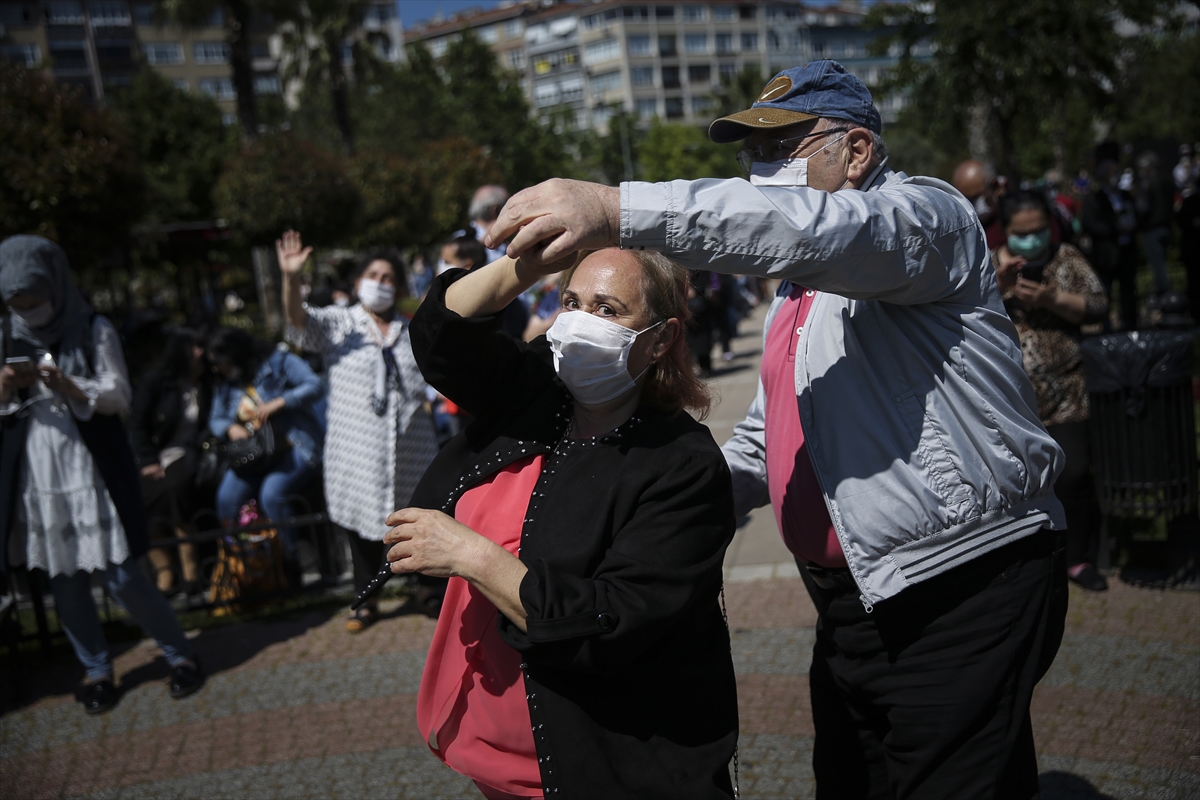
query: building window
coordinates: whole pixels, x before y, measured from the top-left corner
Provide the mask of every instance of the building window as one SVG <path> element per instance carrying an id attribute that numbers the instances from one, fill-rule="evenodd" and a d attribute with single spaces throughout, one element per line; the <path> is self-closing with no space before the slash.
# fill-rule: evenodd
<path id="1" fill-rule="evenodd" d="M 736 63 L 723 63 L 718 65 L 718 75 L 722 82 L 735 77 L 738 71 Z"/>
<path id="2" fill-rule="evenodd" d="M 91 0 L 88 4 L 88 10 L 92 25 L 96 27 L 124 27 L 132 24 L 127 3 L 116 0 Z"/>
<path id="3" fill-rule="evenodd" d="M 712 17 L 715 22 L 731 22 L 736 18 L 735 9 L 731 6 L 715 6 L 711 8 Z"/>
<path id="4" fill-rule="evenodd" d="M 676 35 L 660 35 L 658 38 L 659 52 L 660 56 L 667 57 L 677 55 L 676 39 Z"/>
<path id="5" fill-rule="evenodd" d="M 663 88 L 680 88 L 680 71 L 678 66 L 664 66 L 661 71 Z"/>
<path id="6" fill-rule="evenodd" d="M 445 53 L 448 46 L 448 42 L 446 38 L 442 37 L 429 42 L 429 50 L 431 55 L 435 58 L 441 58 Z"/>
<path id="7" fill-rule="evenodd" d="M 274 75 L 257 75 L 254 79 L 254 90 L 257 95 L 278 95 L 281 91 L 281 83 L 279 78 Z"/>
<path id="8" fill-rule="evenodd" d="M 231 126 L 236 124 L 238 120 L 236 113 L 226 113 L 222 115 L 222 121 L 223 125 L 227 126 Z"/>
<path id="9" fill-rule="evenodd" d="M 667 119 L 677 119 L 684 117 L 684 106 L 682 98 L 665 98 L 665 110 Z"/>
<path id="10" fill-rule="evenodd" d="M 654 83 L 654 67 L 644 66 L 642 67 L 633 67 L 631 70 L 631 81 L 634 86 L 652 86 Z"/>
<path id="11" fill-rule="evenodd" d="M 575 102 L 583 99 L 584 89 L 584 82 L 582 78 L 573 78 L 562 81 L 559 87 L 560 91 L 560 102 L 565 103 Z"/>
<path id="12" fill-rule="evenodd" d="M 706 84 L 711 82 L 711 67 L 708 65 L 693 65 L 688 67 L 688 82 L 693 85 L 702 84 Z"/>
<path id="13" fill-rule="evenodd" d="M 219 7 L 214 7 L 211 13 L 205 23 L 207 27 L 216 28 L 224 27 L 224 23 L 225 21 L 223 9 Z"/>
<path id="14" fill-rule="evenodd" d="M 378 30 L 395 19 L 395 6 L 391 3 L 372 3 L 364 9 L 363 19 L 364 27 L 373 30 Z"/>
<path id="15" fill-rule="evenodd" d="M 189 83 L 187 79 L 178 78 L 172 81 L 173 85 L 178 89 L 185 92 L 189 90 Z"/>
<path id="16" fill-rule="evenodd" d="M 556 84 L 551 83 L 541 84 L 536 86 L 534 92 L 534 97 L 535 105 L 539 107 L 544 107 L 557 104 L 558 100 L 558 88 Z"/>
<path id="17" fill-rule="evenodd" d="M 627 44 L 629 56 L 633 57 L 640 56 L 648 56 L 652 55 L 650 37 L 646 35 L 632 35 L 627 37 Z"/>
<path id="18" fill-rule="evenodd" d="M 481 41 L 489 44 L 493 44 L 497 42 L 499 38 L 499 31 L 495 25 L 487 25 L 477 29 L 477 33 L 478 37 Z"/>
<path id="19" fill-rule="evenodd" d="M 613 38 L 589 43 L 584 48 L 584 59 L 586 64 L 596 64 L 618 59 L 620 55 L 620 44 L 618 39 Z"/>
<path id="20" fill-rule="evenodd" d="M 718 33 L 715 38 L 716 40 L 716 52 L 719 54 L 728 54 L 733 52 L 733 35 L 730 33 Z"/>
<path id="21" fill-rule="evenodd" d="M 0 56 L 17 64 L 26 67 L 35 67 L 41 62 L 40 47 L 36 44 L 7 44 L 0 46 Z"/>
<path id="22" fill-rule="evenodd" d="M 58 40 L 50 42 L 49 49 L 49 55 L 56 71 L 87 70 L 89 66 L 84 41 L 66 41 Z"/>
<path id="23" fill-rule="evenodd" d="M 751 20 L 756 19 L 757 11 L 757 7 L 750 5 L 742 5 L 738 7 L 740 20 Z"/>
<path id="24" fill-rule="evenodd" d="M 668 5 L 660 5 L 656 7 L 655 17 L 659 19 L 674 19 L 674 6 Z"/>
<path id="25" fill-rule="evenodd" d="M 78 25 L 83 24 L 85 20 L 83 12 L 82 3 L 69 0 L 54 0 L 51 2 L 47 2 L 44 7 L 46 20 L 48 24 Z"/>
<path id="26" fill-rule="evenodd" d="M 599 105 L 593 109 L 591 115 L 592 125 L 598 127 L 607 125 L 614 112 L 612 106 L 604 105 Z"/>
<path id="27" fill-rule="evenodd" d="M 198 64 L 218 64 L 227 63 L 229 59 L 229 45 L 224 42 L 204 41 L 206 42 L 194 42 L 193 47 L 194 60 Z"/>
<path id="28" fill-rule="evenodd" d="M 658 112 L 657 105 L 657 100 L 653 98 L 640 98 L 635 101 L 635 110 L 639 118 L 644 119 L 650 119 L 656 116 Z"/>
<path id="29" fill-rule="evenodd" d="M 743 32 L 741 35 L 741 50 L 744 52 L 754 52 L 758 51 L 759 45 L 758 33 L 749 33 Z"/>
<path id="30" fill-rule="evenodd" d="M 705 21 L 706 17 L 706 7 L 698 5 L 685 5 L 683 8 L 683 21 L 696 23 Z"/>
<path id="31" fill-rule="evenodd" d="M 133 19 L 136 25 L 141 26 L 154 26 L 158 23 L 155 18 L 155 7 L 147 3 L 136 3 L 133 7 Z"/>
<path id="32" fill-rule="evenodd" d="M 685 51 L 689 54 L 706 54 L 708 51 L 708 39 L 707 34 L 687 34 L 685 37 Z"/>
<path id="33" fill-rule="evenodd" d="M 34 7 L 31 3 L 1 3 L 0 8 L 0 24 L 7 28 L 33 27 L 36 23 L 36 17 Z"/>
<path id="34" fill-rule="evenodd" d="M 517 70 L 523 70 L 526 62 L 525 55 L 525 50 L 522 48 L 515 48 L 507 52 L 508 62 L 510 67 Z"/>
<path id="35" fill-rule="evenodd" d="M 506 21 L 504 30 L 506 38 L 519 38 L 523 32 L 523 24 L 521 20 L 516 19 Z"/>
<path id="36" fill-rule="evenodd" d="M 184 53 L 182 45 L 178 43 L 163 42 L 143 43 L 142 48 L 146 63 L 153 66 L 172 65 L 182 64 L 184 60 Z"/>
<path id="37" fill-rule="evenodd" d="M 627 6 L 622 9 L 624 19 L 632 21 L 645 21 L 649 19 L 648 6 Z"/>
<path id="38" fill-rule="evenodd" d="M 199 91 L 207 94 L 217 100 L 232 100 L 236 98 L 236 95 L 231 78 L 207 78 L 198 80 L 197 84 Z"/>
<path id="39" fill-rule="evenodd" d="M 692 108 L 692 112 L 694 116 L 704 116 L 710 113 L 713 106 L 713 99 L 709 96 L 701 96 L 699 97 L 693 97 L 691 102 Z"/>
<path id="40" fill-rule="evenodd" d="M 133 65 L 132 41 L 127 40 L 96 40 L 95 45 L 96 58 L 100 63 L 111 66 L 120 65 Z"/>
<path id="41" fill-rule="evenodd" d="M 593 76 L 590 82 L 591 90 L 596 93 L 600 93 L 619 88 L 621 85 L 621 74 L 619 70 L 609 72 Z"/>

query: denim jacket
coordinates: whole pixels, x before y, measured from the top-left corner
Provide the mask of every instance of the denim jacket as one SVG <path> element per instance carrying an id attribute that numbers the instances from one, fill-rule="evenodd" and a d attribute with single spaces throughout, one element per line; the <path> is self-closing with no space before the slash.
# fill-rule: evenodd
<path id="1" fill-rule="evenodd" d="M 324 395 L 324 384 L 304 360 L 297 356 L 283 351 L 276 351 L 262 364 L 252 382 L 263 403 L 282 396 L 286 406 L 271 417 L 277 435 L 282 435 L 309 465 L 314 465 L 321 460 L 324 441 L 324 430 L 313 406 Z M 221 437 L 236 421 L 237 408 L 245 392 L 244 385 L 222 382 L 215 387 L 209 423 L 209 429 Z"/>
<path id="2" fill-rule="evenodd" d="M 1066 523 L 1052 487 L 1064 463 L 1062 452 L 1041 424 L 1032 387 L 1023 369 L 1017 334 L 1005 311 L 981 227 L 968 201 L 946 182 L 879 169 L 866 190 L 829 193 L 809 188 L 756 187 L 740 179 L 621 184 L 621 245 L 657 249 L 693 268 L 780 278 L 820 291 L 798 343 L 795 378 L 798 408 L 811 459 L 843 551 L 865 608 L 1011 541 Z M 738 514 L 768 503 L 762 382 L 752 406 L 723 449 L 732 472 Z"/>

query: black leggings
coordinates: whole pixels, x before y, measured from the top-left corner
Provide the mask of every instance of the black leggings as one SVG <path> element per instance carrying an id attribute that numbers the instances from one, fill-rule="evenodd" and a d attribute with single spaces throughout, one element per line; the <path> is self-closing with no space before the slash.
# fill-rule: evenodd
<path id="1" fill-rule="evenodd" d="M 1067 522 L 1066 543 L 1066 561 L 1068 568 L 1083 563 L 1095 563 L 1098 555 L 1100 516 L 1090 469 L 1090 445 L 1088 423 L 1084 421 L 1047 426 L 1047 430 L 1065 453 L 1065 467 L 1055 483 L 1055 493 L 1063 504 Z"/>
<path id="2" fill-rule="evenodd" d="M 352 562 L 354 586 L 357 594 L 362 592 L 379 571 L 384 562 L 385 546 L 383 542 L 365 539 L 356 532 L 338 525 L 331 523 L 335 529 L 339 530 L 345 534 L 350 546 Z"/>

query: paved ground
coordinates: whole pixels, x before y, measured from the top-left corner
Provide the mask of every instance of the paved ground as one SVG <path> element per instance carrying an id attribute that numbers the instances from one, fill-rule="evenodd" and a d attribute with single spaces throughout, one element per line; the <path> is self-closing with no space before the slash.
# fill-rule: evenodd
<path id="1" fill-rule="evenodd" d="M 330 608 L 197 631 L 193 640 L 212 676 L 202 693 L 174 702 L 165 693 L 166 668 L 150 642 L 124 644 L 115 663 L 126 694 L 113 713 L 87 718 L 71 696 L 80 671 L 68 654 L 48 662 L 28 662 L 18 702 L 0 707 L 0 798 L 94 797 L 279 798 L 476 798 L 474 788 L 427 753 L 414 724 L 415 694 L 434 623 L 392 603 L 393 616 L 356 637 L 342 631 L 342 609 Z M 1067 633 L 1057 661 L 1034 696 L 1034 721 L 1045 800 L 1170 799 L 1200 798 L 1200 595 L 1132 589 L 1116 582 L 1108 593 L 1092 596 L 1073 590 Z M 809 763 L 813 734 L 806 677 L 815 615 L 768 513 L 759 512 L 740 530 L 727 560 L 727 600 L 738 679 L 742 726 L 740 778 L 743 798 L 811 798 L 814 791 Z M 717 381 L 723 400 L 709 421 L 721 441 L 753 392 L 758 340 L 750 334 L 737 341 L 738 357 Z"/>

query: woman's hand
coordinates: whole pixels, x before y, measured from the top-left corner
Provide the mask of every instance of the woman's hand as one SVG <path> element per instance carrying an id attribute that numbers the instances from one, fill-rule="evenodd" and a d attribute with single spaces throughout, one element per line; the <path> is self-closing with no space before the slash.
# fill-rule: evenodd
<path id="1" fill-rule="evenodd" d="M 159 462 L 142 467 L 141 474 L 144 477 L 150 478 L 154 480 L 162 480 L 165 476 L 165 470 Z"/>
<path id="2" fill-rule="evenodd" d="M 285 408 L 286 402 L 283 397 L 279 397 L 265 403 L 258 405 L 255 411 L 255 423 L 257 427 L 262 428 L 273 414 Z"/>
<path id="3" fill-rule="evenodd" d="M 71 379 L 56 366 L 44 364 L 38 367 L 38 374 L 43 383 L 52 391 L 59 393 L 69 398 L 86 401 L 87 397 L 83 392 Z"/>
<path id="4" fill-rule="evenodd" d="M 1018 276 L 1014 288 L 1014 296 L 1021 301 L 1032 308 L 1047 309 L 1052 309 L 1057 291 L 1054 287 L 1048 284 L 1037 282 Z"/>
<path id="5" fill-rule="evenodd" d="M 466 576 L 468 565 L 478 560 L 491 543 L 473 530 L 440 511 L 406 507 L 388 516 L 385 522 L 392 527 L 384 537 L 384 543 L 392 546 L 386 555 L 393 572 L 397 574 L 416 572 L 435 577 L 447 577 Z"/>
<path id="6" fill-rule="evenodd" d="M 9 402 L 15 390 L 27 388 L 33 385 L 38 379 L 36 372 L 30 370 L 19 372 L 11 366 L 4 366 L 0 371 L 0 401 Z"/>
<path id="7" fill-rule="evenodd" d="M 997 252 L 998 265 L 996 269 L 998 286 L 1001 292 L 1005 293 L 1014 288 L 1017 281 L 1020 269 L 1027 263 L 1025 258 L 1011 254 L 1005 247 L 1001 247 Z"/>
<path id="8" fill-rule="evenodd" d="M 277 240 L 276 245 L 277 256 L 282 274 L 295 275 L 299 274 L 312 252 L 312 247 L 303 247 L 300 233 L 290 229 L 284 233 L 281 239 Z"/>
<path id="9" fill-rule="evenodd" d="M 229 427 L 226 432 L 226 436 L 229 441 L 236 441 L 248 439 L 251 437 L 251 433 L 242 424 L 234 424 Z"/>

